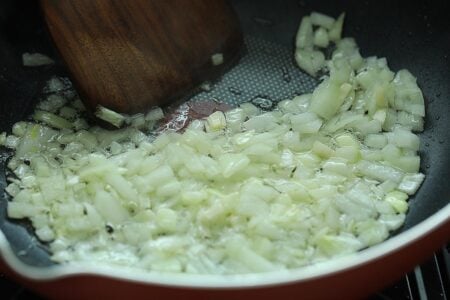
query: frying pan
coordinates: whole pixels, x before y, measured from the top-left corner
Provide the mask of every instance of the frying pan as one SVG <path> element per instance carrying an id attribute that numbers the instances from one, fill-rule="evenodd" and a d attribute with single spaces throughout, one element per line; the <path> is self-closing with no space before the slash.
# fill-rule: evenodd
<path id="1" fill-rule="evenodd" d="M 417 194 L 410 199 L 410 207 L 404 226 L 389 239 L 379 245 L 333 261 L 288 272 L 231 276 L 206 276 L 150 274 L 139 271 L 79 264 L 75 266 L 56 265 L 50 259 L 45 245 L 36 240 L 27 221 L 13 221 L 6 217 L 7 195 L 0 193 L 0 269 L 23 284 L 44 296 L 56 299 L 106 298 L 111 299 L 136 298 L 233 299 L 257 298 L 262 299 L 312 299 L 361 298 L 387 285 L 424 260 L 434 251 L 450 239 L 450 78 L 450 20 L 447 15 L 450 7 L 447 1 L 309 1 L 235 0 L 231 2 L 239 14 L 248 50 L 241 63 L 223 77 L 209 93 L 198 94 L 196 98 L 219 98 L 232 103 L 262 97 L 275 102 L 297 93 L 310 91 L 317 82 L 294 67 L 292 61 L 293 39 L 301 17 L 314 10 L 336 16 L 343 10 L 347 14 L 344 35 L 355 37 L 363 56 L 386 56 L 392 70 L 407 68 L 416 76 L 425 96 L 427 113 L 424 133 L 420 134 L 421 142 L 421 171 L 426 174 L 426 179 Z M 59 62 L 52 66 L 25 69 L 21 63 L 21 53 L 26 52 L 39 52 L 57 57 L 49 40 L 35 1 L 5 0 L 0 3 L 0 131 L 9 131 L 13 123 L 27 117 L 40 97 L 43 85 L 53 75 L 67 75 Z M 0 192 L 5 188 L 5 158 L 8 154 L 2 151 L 0 169 Z"/>

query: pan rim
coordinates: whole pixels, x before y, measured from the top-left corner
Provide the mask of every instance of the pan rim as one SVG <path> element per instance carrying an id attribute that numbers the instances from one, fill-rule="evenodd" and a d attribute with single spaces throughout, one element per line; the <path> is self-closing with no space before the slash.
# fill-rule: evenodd
<path id="1" fill-rule="evenodd" d="M 366 264 L 375 261 L 396 251 L 401 251 L 406 247 L 421 239 L 431 232 L 441 227 L 450 225 L 450 202 L 437 212 L 413 227 L 379 244 L 353 254 L 308 266 L 290 270 L 238 275 L 212 275 L 208 274 L 200 275 L 194 274 L 149 272 L 133 268 L 102 265 L 95 263 L 81 263 L 77 262 L 47 267 L 36 267 L 28 265 L 18 259 L 12 250 L 3 232 L 0 229 L 0 258 L 15 272 L 26 279 L 43 282 L 48 282 L 60 279 L 81 276 L 95 276 L 144 284 L 183 288 L 201 288 L 205 289 L 224 288 L 243 288 L 304 282 L 321 277 L 343 272 Z"/>

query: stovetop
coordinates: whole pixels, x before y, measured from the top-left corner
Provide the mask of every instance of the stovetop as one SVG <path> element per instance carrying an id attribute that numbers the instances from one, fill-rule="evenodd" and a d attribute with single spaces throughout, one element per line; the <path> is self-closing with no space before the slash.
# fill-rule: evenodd
<path id="1" fill-rule="evenodd" d="M 422 300 L 450 300 L 450 243 L 440 251 L 436 253 L 425 263 L 417 267 L 411 272 L 407 274 L 397 282 L 391 286 L 370 296 L 367 300 L 395 300 L 399 299 Z M 43 298 L 26 289 L 20 285 L 8 279 L 0 272 L 0 287 L 1 299 L 8 300 L 45 300 Z"/>

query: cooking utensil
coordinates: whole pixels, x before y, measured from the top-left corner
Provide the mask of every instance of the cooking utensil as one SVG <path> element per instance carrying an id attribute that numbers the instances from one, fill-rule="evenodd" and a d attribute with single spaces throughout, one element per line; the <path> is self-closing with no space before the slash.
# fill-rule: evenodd
<path id="1" fill-rule="evenodd" d="M 158 299 L 180 297 L 187 299 L 272 299 L 276 298 L 291 299 L 359 299 L 387 285 L 424 260 L 450 237 L 450 186 L 447 181 L 450 176 L 450 83 L 450 22 L 445 13 L 449 8 L 447 1 L 424 2 L 396 1 L 307 1 L 287 0 L 275 3 L 270 0 L 236 0 L 231 3 L 239 14 L 249 53 L 208 92 L 195 95 L 195 99 L 220 99 L 230 104 L 264 98 L 275 102 L 297 93 L 310 91 L 316 82 L 293 66 L 292 57 L 294 36 L 302 16 L 314 10 L 336 16 L 343 10 L 347 15 L 344 35 L 355 37 L 364 56 L 377 55 L 387 57 L 393 71 L 406 68 L 416 75 L 426 98 L 427 114 L 424 132 L 421 136 L 421 167 L 427 178 L 418 192 L 410 201 L 410 207 L 404 227 L 387 241 L 379 245 L 333 262 L 283 273 L 223 277 L 207 276 L 185 276 L 150 274 L 81 266 L 77 267 L 53 266 L 44 246 L 35 240 L 26 225 L 5 218 L 6 198 L 0 199 L 0 246 L 4 269 L 26 285 L 44 295 L 54 298 L 145 298 L 149 295 Z M 11 9 L 0 37 L 0 61 L 5 67 L 1 69 L 0 86 L 4 92 L 0 104 L 0 128 L 7 131 L 15 121 L 25 118 L 30 112 L 41 90 L 42 84 L 54 74 L 65 75 L 60 65 L 35 69 L 23 68 L 20 64 L 20 54 L 31 50 L 48 54 L 52 53 L 34 6 L 25 8 L 21 1 L 4 1 L 1 5 L 10 5 Z M 5 186 L 5 177 L 0 177 L 0 190 Z"/>
<path id="2" fill-rule="evenodd" d="M 106 0 L 87 0 L 65 1 L 41 0 L 41 7 L 52 38 L 64 61 L 87 107 L 93 111 L 100 105 L 118 112 L 127 113 L 144 112 L 154 106 L 158 106 L 178 100 L 205 81 L 214 79 L 238 59 L 242 44 L 242 38 L 237 17 L 228 2 L 224 0 L 209 1 L 205 0 L 184 1 L 180 0 L 157 1 L 139 0 L 118 2 Z"/>

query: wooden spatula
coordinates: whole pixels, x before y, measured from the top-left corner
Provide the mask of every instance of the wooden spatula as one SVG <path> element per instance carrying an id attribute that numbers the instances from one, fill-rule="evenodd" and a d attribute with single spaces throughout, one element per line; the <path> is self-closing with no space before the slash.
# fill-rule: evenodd
<path id="1" fill-rule="evenodd" d="M 206 80 L 214 78 L 220 74 L 238 58 L 243 42 L 238 19 L 232 8 L 226 0 L 123 0 L 41 0 L 42 10 L 51 35 L 62 58 L 65 62 L 83 100 L 89 110 L 93 111 L 100 105 L 118 112 L 127 113 L 143 112 L 153 106 L 166 104 L 181 97 Z"/>

